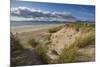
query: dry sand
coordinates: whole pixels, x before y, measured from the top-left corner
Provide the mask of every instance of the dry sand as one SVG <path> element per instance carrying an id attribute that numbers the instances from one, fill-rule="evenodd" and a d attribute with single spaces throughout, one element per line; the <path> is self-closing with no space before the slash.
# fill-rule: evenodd
<path id="1" fill-rule="evenodd" d="M 31 46 L 27 44 L 28 41 L 33 38 L 38 39 L 38 40 L 42 38 L 46 35 L 48 35 L 48 29 L 50 29 L 54 27 L 57 27 L 65 24 L 51 24 L 49 25 L 50 24 L 46 25 L 32 26 L 25 27 L 23 26 L 24 27 L 11 28 L 11 31 L 12 33 L 17 35 L 20 40 L 23 45 L 24 43 L 23 47 L 28 48 L 33 48 Z"/>

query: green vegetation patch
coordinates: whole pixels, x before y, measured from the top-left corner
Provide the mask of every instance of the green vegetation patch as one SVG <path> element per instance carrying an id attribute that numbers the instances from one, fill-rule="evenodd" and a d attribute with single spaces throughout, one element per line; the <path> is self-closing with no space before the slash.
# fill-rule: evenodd
<path id="1" fill-rule="evenodd" d="M 30 39 L 28 42 L 28 44 L 29 44 L 34 48 L 40 43 L 34 39 Z"/>
<path id="2" fill-rule="evenodd" d="M 70 48 L 65 48 L 63 49 L 61 54 L 59 56 L 58 61 L 57 59 L 58 63 L 68 63 L 75 62 L 77 55 L 77 53 L 78 47 L 72 46 L 68 47 Z"/>
<path id="3" fill-rule="evenodd" d="M 87 23 L 69 23 L 71 24 L 66 24 L 65 27 L 68 28 L 72 28 L 76 30 L 77 31 L 81 31 L 85 33 L 86 32 L 88 32 L 95 29 L 95 24 Z"/>
<path id="4" fill-rule="evenodd" d="M 34 50 L 37 54 L 40 59 L 43 63 L 44 64 L 48 64 L 49 62 L 49 57 L 46 55 L 48 48 L 47 42 L 45 43 L 41 41 L 36 41 L 35 39 L 31 39 L 28 43 L 34 48 Z"/>
<path id="5" fill-rule="evenodd" d="M 41 44 L 42 45 L 39 44 L 35 49 L 36 52 L 44 64 L 48 64 L 49 62 L 49 58 L 46 54 L 48 49 L 47 48 L 46 46 Z"/>
<path id="6" fill-rule="evenodd" d="M 83 35 L 85 36 L 81 36 L 75 43 L 79 48 L 85 48 L 83 47 L 90 45 L 94 45 L 91 43 L 95 42 L 95 33 L 94 32 L 90 32 L 86 34 Z"/>
<path id="7" fill-rule="evenodd" d="M 49 33 L 54 33 L 58 31 L 64 27 L 62 26 L 58 26 L 60 27 L 55 27 L 51 29 L 48 30 Z"/>

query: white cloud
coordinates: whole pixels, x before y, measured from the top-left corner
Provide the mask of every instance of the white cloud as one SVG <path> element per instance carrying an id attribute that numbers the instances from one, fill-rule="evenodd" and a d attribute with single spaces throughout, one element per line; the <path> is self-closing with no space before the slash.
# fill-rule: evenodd
<path id="1" fill-rule="evenodd" d="M 33 9 L 26 7 L 19 7 L 15 8 L 11 8 L 11 20 L 18 21 L 66 21 L 71 20 L 69 21 L 73 20 L 76 20 L 76 18 L 72 16 L 70 12 L 52 12 L 39 10 Z"/>
<path id="2" fill-rule="evenodd" d="M 32 18 L 27 18 L 15 16 L 11 16 L 11 21 L 30 21 L 34 19 Z"/>

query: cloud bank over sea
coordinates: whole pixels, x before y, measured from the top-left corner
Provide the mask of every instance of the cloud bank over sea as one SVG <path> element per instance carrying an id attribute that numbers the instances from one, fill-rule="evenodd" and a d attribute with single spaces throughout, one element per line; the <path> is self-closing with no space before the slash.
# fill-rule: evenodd
<path id="1" fill-rule="evenodd" d="M 52 12 L 40 10 L 32 9 L 28 7 L 19 7 L 15 8 L 11 8 L 11 20 L 14 21 L 76 21 L 76 17 L 72 16 L 73 15 L 69 12 L 59 12 L 55 11 L 57 12 Z"/>

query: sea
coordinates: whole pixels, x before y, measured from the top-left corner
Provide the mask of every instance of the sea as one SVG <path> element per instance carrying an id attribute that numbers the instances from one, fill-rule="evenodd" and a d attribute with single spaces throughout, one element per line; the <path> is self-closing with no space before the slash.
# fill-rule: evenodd
<path id="1" fill-rule="evenodd" d="M 10 27 L 13 28 L 24 27 L 35 26 L 33 27 L 38 26 L 48 25 L 52 25 L 55 24 L 53 25 L 58 24 L 63 24 L 65 22 L 52 21 L 11 21 L 10 23 Z"/>

